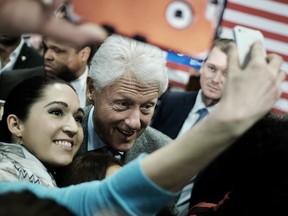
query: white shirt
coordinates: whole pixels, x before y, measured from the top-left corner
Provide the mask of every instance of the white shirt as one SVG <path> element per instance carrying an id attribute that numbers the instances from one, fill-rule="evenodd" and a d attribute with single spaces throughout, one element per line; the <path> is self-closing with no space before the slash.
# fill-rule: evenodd
<path id="1" fill-rule="evenodd" d="M 88 142 L 87 147 L 88 145 L 88 151 L 95 150 L 95 149 L 99 149 L 105 146 L 105 144 L 96 133 L 94 128 L 93 115 L 94 110 L 94 106 L 92 106 L 92 107 L 89 114 L 88 119 Z"/>
<path id="2" fill-rule="evenodd" d="M 19 55 L 21 50 L 24 43 L 24 39 L 22 37 L 21 40 L 19 44 L 16 48 L 9 56 L 9 60 L 7 64 L 6 65 L 2 67 L 2 63 L 0 62 L 1 63 L 0 72 L 1 74 L 4 71 L 8 71 L 13 69 L 14 65 L 15 64 L 17 59 Z"/>
<path id="3" fill-rule="evenodd" d="M 189 130 L 195 123 L 199 116 L 198 110 L 204 108 L 206 108 L 210 114 L 214 109 L 215 109 L 217 104 L 214 105 L 209 107 L 206 107 L 202 100 L 202 90 L 200 90 L 197 95 L 195 103 L 184 123 L 178 135 L 179 136 Z M 179 213 L 177 216 L 183 216 L 187 214 L 189 209 L 189 201 L 194 184 L 194 178 L 197 176 L 195 175 L 187 185 L 182 189 L 181 194 L 176 205 L 178 209 Z"/>
<path id="4" fill-rule="evenodd" d="M 176 136 L 179 136 L 189 130 L 195 123 L 199 116 L 198 110 L 206 107 L 210 114 L 214 109 L 215 109 L 217 104 L 213 105 L 214 106 L 207 107 L 205 105 L 202 100 L 202 95 L 201 97 L 202 91 L 203 90 L 200 90 L 197 95 L 195 103 L 188 116 L 182 126 L 181 130 L 180 130 L 178 135 Z"/>
<path id="5" fill-rule="evenodd" d="M 85 72 L 79 77 L 75 80 L 71 81 L 70 83 L 75 89 L 77 93 L 80 100 L 80 104 L 82 108 L 86 106 L 87 99 L 86 98 L 86 81 L 88 74 L 88 66 L 86 66 Z"/>
<path id="6" fill-rule="evenodd" d="M 98 135 L 95 131 L 93 119 L 94 107 L 93 105 L 89 113 L 88 120 L 88 140 L 87 147 L 88 151 L 90 151 L 102 148 L 106 146 L 107 146 Z M 114 157 L 120 160 L 121 160 L 121 158 L 124 154 L 124 152 L 118 151 L 117 151 L 119 154 L 114 155 Z M 113 155 L 111 151 L 109 151 L 107 152 Z"/>

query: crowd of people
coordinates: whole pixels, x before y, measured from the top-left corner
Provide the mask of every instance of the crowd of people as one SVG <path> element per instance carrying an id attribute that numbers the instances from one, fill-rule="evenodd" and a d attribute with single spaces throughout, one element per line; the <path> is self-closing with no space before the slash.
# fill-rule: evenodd
<path id="1" fill-rule="evenodd" d="M 0 0 L 0 31 L 4 41 L 0 36 L 0 55 L 3 66 L 0 75 L 0 99 L 5 100 L 3 114 L 0 125 L 0 212 L 18 213 L 6 206 L 35 214 L 92 215 L 212 215 L 246 215 L 279 214 L 284 211 L 288 193 L 286 174 L 288 153 L 286 131 L 288 124 L 286 116 L 274 116 L 269 112 L 281 94 L 281 84 L 285 76 L 281 70 L 282 58 L 275 54 L 265 56 L 262 52 L 263 44 L 256 42 L 251 48 L 249 61 L 244 69 L 239 66 L 236 46 L 233 41 L 221 38 L 215 41 L 210 53 L 200 69 L 201 74 L 200 81 L 201 89 L 197 92 L 167 92 L 168 83 L 165 54 L 160 48 L 115 34 L 108 36 L 104 29 L 92 23 L 74 23 L 58 14 L 60 5 L 67 1 L 54 0 L 46 1 Z M 17 68 L 15 62 L 37 62 L 28 54 L 22 54 L 24 40 L 18 36 L 28 32 L 43 35 L 43 53 L 39 64 Z M 9 44 L 6 39 L 17 34 Z M 24 13 L 28 7 L 31 13 Z M 12 49 L 6 47 L 13 44 Z"/>

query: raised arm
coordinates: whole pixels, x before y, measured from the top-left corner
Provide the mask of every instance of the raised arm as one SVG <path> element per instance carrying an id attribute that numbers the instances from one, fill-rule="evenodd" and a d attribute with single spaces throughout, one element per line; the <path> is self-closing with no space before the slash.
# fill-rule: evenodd
<path id="1" fill-rule="evenodd" d="M 280 70 L 282 59 L 276 55 L 269 55 L 267 59 L 261 53 L 262 44 L 258 42 L 252 47 L 251 58 L 247 67 L 242 70 L 239 65 L 236 47 L 232 44 L 229 55 L 229 59 L 227 83 L 223 97 L 217 109 L 204 120 L 188 132 L 160 150 L 153 153 L 142 160 L 142 167 L 147 176 L 153 181 L 161 187 L 169 191 L 176 192 L 183 188 L 191 178 L 223 151 L 258 120 L 265 115 L 280 96 L 281 92 L 280 85 L 285 76 Z"/>
<path id="2" fill-rule="evenodd" d="M 13 0 L 0 0 L 0 32 L 12 34 L 35 33 L 43 34 L 50 37 L 60 39 L 79 44 L 84 43 L 90 41 L 103 41 L 107 37 L 107 33 L 100 27 L 91 23 L 75 24 L 63 19 L 57 19 L 53 14 L 57 7 L 62 3 L 68 0 Z"/>

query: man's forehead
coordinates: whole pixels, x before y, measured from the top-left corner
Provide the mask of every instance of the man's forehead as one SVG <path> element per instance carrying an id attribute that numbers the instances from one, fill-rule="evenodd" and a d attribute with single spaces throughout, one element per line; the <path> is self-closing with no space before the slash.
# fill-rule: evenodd
<path id="1" fill-rule="evenodd" d="M 43 41 L 46 45 L 49 45 L 47 44 L 61 47 L 65 48 L 63 47 L 75 48 L 76 50 L 76 46 L 71 43 L 68 42 L 64 40 L 58 40 L 45 37 L 44 36 Z"/>

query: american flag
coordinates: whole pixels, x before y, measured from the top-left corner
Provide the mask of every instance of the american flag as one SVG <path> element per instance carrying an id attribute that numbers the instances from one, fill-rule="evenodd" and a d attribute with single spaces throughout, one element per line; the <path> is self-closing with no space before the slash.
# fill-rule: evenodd
<path id="1" fill-rule="evenodd" d="M 272 52 L 280 55 L 284 58 L 284 63 L 282 66 L 282 70 L 288 75 L 288 0 L 228 0 L 226 8 L 223 15 L 223 19 L 221 25 L 221 30 L 220 37 L 233 38 L 232 28 L 237 25 L 260 30 L 263 34 L 265 38 L 263 42 L 268 54 Z M 167 57 L 168 63 L 167 65 L 170 84 L 184 89 L 189 81 L 190 71 L 188 67 L 184 67 L 184 70 L 181 70 L 181 67 L 177 67 L 169 62 Z M 288 77 L 282 85 L 283 89 L 283 93 L 280 100 L 275 104 L 273 111 L 279 113 L 288 112 Z"/>

